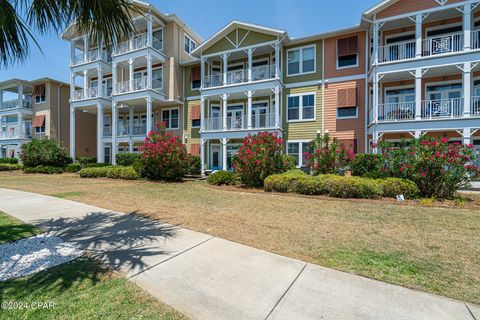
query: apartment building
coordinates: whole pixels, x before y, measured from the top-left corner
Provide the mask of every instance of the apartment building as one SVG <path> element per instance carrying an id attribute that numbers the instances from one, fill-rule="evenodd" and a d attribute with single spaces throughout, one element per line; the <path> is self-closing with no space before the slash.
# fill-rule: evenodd
<path id="1" fill-rule="evenodd" d="M 134 18 L 138 33 L 111 45 L 92 42 L 88 36 L 77 34 L 73 25 L 62 36 L 72 44 L 71 83 L 76 84 L 79 76 L 83 89 L 71 92 L 71 131 L 80 112 L 96 116 L 97 153 L 100 162 L 113 162 L 117 152 L 135 152 L 156 121 L 165 121 L 169 130 L 182 137 L 190 153 L 201 156 L 203 170 L 231 169 L 233 157 L 245 136 L 262 131 L 277 132 L 286 141 L 285 152 L 296 157 L 298 166 L 305 165 L 304 153 L 308 145 L 318 134 L 327 133 L 344 143 L 355 152 L 378 152 L 377 146 L 380 141 L 396 142 L 425 134 L 445 136 L 454 141 L 473 144 L 480 150 L 480 0 L 387 0 L 364 12 L 358 24 L 350 28 L 299 38 L 291 38 L 286 30 L 237 21 L 233 21 L 204 41 L 177 16 L 163 14 L 150 5 L 137 1 L 144 13 Z M 71 145 L 76 143 L 72 134 Z"/>
<path id="2" fill-rule="evenodd" d="M 69 150 L 69 97 L 70 93 L 69 84 L 48 78 L 42 78 L 31 81 L 16 79 L 7 80 L 0 83 L 0 157 L 18 157 L 23 144 L 29 142 L 32 138 L 39 139 L 51 139 L 57 141 Z M 89 145 L 86 139 L 78 143 L 87 153 L 95 145 Z M 79 121 L 83 127 L 88 129 L 88 120 L 83 117 Z"/>
<path id="3" fill-rule="evenodd" d="M 138 152 L 138 148 L 144 141 L 148 132 L 154 130 L 157 122 L 162 121 L 166 123 L 168 131 L 179 136 L 183 135 L 183 72 L 179 62 L 193 60 L 189 53 L 203 40 L 176 15 L 166 15 L 155 9 L 152 5 L 134 0 L 140 11 L 133 14 L 135 33 L 123 39 L 119 39 L 114 43 L 104 43 L 101 39 L 95 40 L 87 35 L 79 33 L 73 24 L 61 35 L 64 40 L 71 41 L 71 61 L 70 66 L 71 82 L 70 105 L 70 144 L 75 147 L 80 135 L 84 135 L 85 129 L 77 130 L 79 126 L 78 116 L 85 113 L 94 116 L 90 131 L 93 135 L 96 146 L 95 155 L 99 162 L 115 163 L 116 154 Z M 83 88 L 74 90 L 75 84 L 79 84 Z M 71 157 L 79 156 L 71 150 Z"/>

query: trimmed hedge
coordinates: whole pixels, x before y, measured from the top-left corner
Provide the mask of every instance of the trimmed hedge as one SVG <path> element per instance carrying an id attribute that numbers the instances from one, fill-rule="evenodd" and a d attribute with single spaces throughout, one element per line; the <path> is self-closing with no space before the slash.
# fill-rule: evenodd
<path id="1" fill-rule="evenodd" d="M 420 191 L 417 185 L 413 181 L 405 179 L 395 178 L 386 178 L 388 179 L 378 180 L 377 181 L 382 189 L 384 197 L 390 197 L 394 198 L 398 195 L 403 195 L 407 199 L 415 199 L 419 197 Z"/>
<path id="2" fill-rule="evenodd" d="M 0 163 L 0 171 L 11 171 L 20 170 L 22 167 L 22 165 L 16 164 L 4 163 Z"/>
<path id="3" fill-rule="evenodd" d="M 292 170 L 285 173 L 272 175 L 266 178 L 264 182 L 264 190 L 270 192 L 278 192 L 282 193 L 295 192 L 294 189 L 295 189 L 294 184 L 296 184 L 298 180 L 304 177 L 311 178 L 303 172 L 299 170 Z"/>
<path id="4" fill-rule="evenodd" d="M 106 163 L 98 163 L 94 162 L 96 163 L 87 163 L 80 166 L 83 168 L 91 168 L 104 167 L 108 167 L 112 166 L 112 164 Z"/>
<path id="5" fill-rule="evenodd" d="M 122 153 L 116 155 L 116 164 L 119 166 L 132 166 L 134 162 L 138 159 L 140 159 L 140 155 L 139 154 L 131 153 Z"/>
<path id="6" fill-rule="evenodd" d="M 76 160 L 78 163 L 82 165 L 82 167 L 87 164 L 97 163 L 97 159 L 94 157 L 77 157 Z"/>
<path id="7" fill-rule="evenodd" d="M 382 189 L 376 181 L 371 179 L 366 178 L 354 177 L 350 177 L 330 175 L 324 176 L 327 191 L 329 196 L 339 198 L 350 198 L 373 199 L 377 199 L 382 197 L 383 195 Z"/>
<path id="8" fill-rule="evenodd" d="M 16 158 L 0 158 L 0 164 L 18 164 L 18 159 Z"/>
<path id="9" fill-rule="evenodd" d="M 207 182 L 212 185 L 216 185 L 218 186 L 225 185 L 232 186 L 230 185 L 235 185 L 237 180 L 237 176 L 234 172 L 224 171 L 215 171 L 215 172 L 209 175 L 207 179 Z"/>
<path id="10" fill-rule="evenodd" d="M 68 164 L 65 169 L 65 172 L 74 173 L 78 172 L 82 169 L 80 164 L 78 163 L 71 163 L 73 164 Z"/>
<path id="11" fill-rule="evenodd" d="M 80 178 L 103 178 L 118 179 L 131 180 L 135 180 L 139 178 L 139 176 L 135 170 L 131 167 L 115 166 L 111 166 L 107 167 L 99 167 L 85 168 L 80 171 Z"/>
<path id="12" fill-rule="evenodd" d="M 24 166 L 22 170 L 26 173 L 35 174 L 61 174 L 65 171 L 62 167 L 50 166 L 38 165 L 40 166 L 32 167 Z"/>

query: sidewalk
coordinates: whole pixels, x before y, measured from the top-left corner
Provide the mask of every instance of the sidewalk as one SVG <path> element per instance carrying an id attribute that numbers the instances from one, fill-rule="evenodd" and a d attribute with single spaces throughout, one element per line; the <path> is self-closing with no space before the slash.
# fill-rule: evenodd
<path id="1" fill-rule="evenodd" d="M 474 305 L 373 280 L 321 267 L 270 253 L 183 228 L 145 219 L 136 215 L 119 213 L 71 201 L 35 194 L 0 188 L 0 210 L 26 222 L 37 226 L 81 247 L 116 270 L 120 271 L 141 287 L 179 311 L 194 319 L 359 319 L 444 320 L 480 320 L 480 306 Z"/>

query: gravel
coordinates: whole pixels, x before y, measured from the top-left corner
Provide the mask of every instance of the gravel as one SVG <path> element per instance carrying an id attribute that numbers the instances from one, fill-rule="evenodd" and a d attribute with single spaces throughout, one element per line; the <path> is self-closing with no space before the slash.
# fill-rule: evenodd
<path id="1" fill-rule="evenodd" d="M 0 281 L 3 281 L 28 275 L 74 260 L 83 254 L 83 251 L 78 249 L 71 244 L 65 242 L 60 238 L 44 234 L 0 245 Z"/>

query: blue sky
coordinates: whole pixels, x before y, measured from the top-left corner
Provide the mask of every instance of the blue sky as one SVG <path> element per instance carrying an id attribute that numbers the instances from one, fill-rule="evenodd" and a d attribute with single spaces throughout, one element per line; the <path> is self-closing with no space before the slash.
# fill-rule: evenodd
<path id="1" fill-rule="evenodd" d="M 358 23 L 362 12 L 379 2 L 381 0 L 339 0 L 335 1 L 325 0 L 241 0 L 232 5 L 233 1 L 223 0 L 149 0 L 161 11 L 167 13 L 176 13 L 205 39 L 207 38 L 234 19 L 283 29 L 288 31 L 291 37 L 299 37 L 351 26 Z M 0 69 L 0 81 L 11 78 L 34 79 L 46 76 L 67 82 L 69 78 L 69 72 L 68 68 L 70 55 L 70 51 L 68 43 L 59 39 L 59 35 L 53 34 L 47 36 L 38 36 L 37 39 L 43 51 L 43 55 L 33 44 L 30 57 L 24 64 L 11 66 L 7 69 Z"/>

